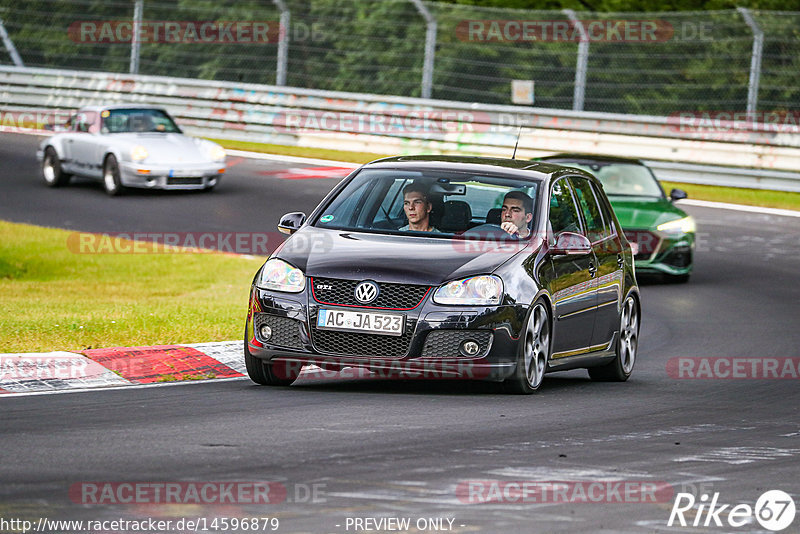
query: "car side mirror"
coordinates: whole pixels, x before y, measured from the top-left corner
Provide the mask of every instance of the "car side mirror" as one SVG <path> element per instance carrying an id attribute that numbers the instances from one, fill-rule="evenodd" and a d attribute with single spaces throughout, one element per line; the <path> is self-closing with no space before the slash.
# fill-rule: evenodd
<path id="1" fill-rule="evenodd" d="M 551 253 L 557 255 L 581 255 L 588 254 L 591 250 L 591 243 L 587 237 L 573 232 L 562 232 L 556 236 L 555 245 L 551 249 Z"/>
<path id="2" fill-rule="evenodd" d="M 684 190 L 675 188 L 671 190 L 670 195 L 669 195 L 671 200 L 674 201 L 688 198 L 688 194 Z"/>
<path id="3" fill-rule="evenodd" d="M 301 227 L 305 221 L 306 217 L 305 213 L 301 212 L 291 212 L 282 216 L 278 225 L 278 228 L 280 232 L 291 235 Z"/>

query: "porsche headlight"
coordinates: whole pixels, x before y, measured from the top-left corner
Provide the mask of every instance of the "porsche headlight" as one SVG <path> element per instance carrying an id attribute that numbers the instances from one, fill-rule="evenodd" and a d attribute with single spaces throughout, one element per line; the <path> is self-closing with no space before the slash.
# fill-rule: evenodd
<path id="1" fill-rule="evenodd" d="M 279 259 L 270 259 L 263 266 L 257 282 L 258 287 L 265 289 L 278 291 L 295 293 L 303 291 L 305 287 L 305 277 L 302 271 Z"/>
<path id="2" fill-rule="evenodd" d="M 221 146 L 214 144 L 208 144 L 207 147 L 207 152 L 210 158 L 214 161 L 220 161 L 225 160 L 226 154 L 225 150 Z"/>
<path id="3" fill-rule="evenodd" d="M 145 147 L 140 145 L 136 145 L 138 146 L 133 147 L 131 151 L 131 156 L 132 160 L 137 161 L 142 161 L 148 157 L 148 153 Z"/>
<path id="4" fill-rule="evenodd" d="M 695 220 L 690 216 L 687 217 L 663 223 L 657 226 L 657 230 L 669 234 L 694 233 L 696 230 Z"/>
<path id="5" fill-rule="evenodd" d="M 499 277 L 492 275 L 481 275 L 450 282 L 438 288 L 434 294 L 433 301 L 439 304 L 458 305 L 496 305 L 500 303 L 504 285 Z"/>

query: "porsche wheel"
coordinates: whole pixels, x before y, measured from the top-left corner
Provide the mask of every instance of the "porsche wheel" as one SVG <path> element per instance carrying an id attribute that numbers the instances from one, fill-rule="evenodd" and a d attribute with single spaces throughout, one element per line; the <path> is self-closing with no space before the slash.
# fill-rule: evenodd
<path id="1" fill-rule="evenodd" d="M 42 173 L 45 183 L 50 187 L 59 187 L 67 185 L 72 175 L 63 172 L 59 158 L 57 153 L 53 147 L 48 146 L 45 150 L 42 165 Z"/>
<path id="2" fill-rule="evenodd" d="M 125 188 L 121 182 L 119 165 L 115 156 L 113 154 L 107 156 L 103 168 L 103 185 L 107 194 L 111 196 L 117 196 L 123 193 Z"/>

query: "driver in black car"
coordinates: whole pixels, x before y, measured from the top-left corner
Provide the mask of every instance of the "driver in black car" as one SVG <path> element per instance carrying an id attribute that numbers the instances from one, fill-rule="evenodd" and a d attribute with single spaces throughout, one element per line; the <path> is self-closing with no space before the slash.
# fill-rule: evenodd
<path id="1" fill-rule="evenodd" d="M 533 217 L 533 202 L 530 196 L 520 191 L 511 191 L 505 195 L 502 207 L 501 216 L 501 228 L 510 235 L 522 239 L 527 238 L 530 234 L 529 224 Z"/>

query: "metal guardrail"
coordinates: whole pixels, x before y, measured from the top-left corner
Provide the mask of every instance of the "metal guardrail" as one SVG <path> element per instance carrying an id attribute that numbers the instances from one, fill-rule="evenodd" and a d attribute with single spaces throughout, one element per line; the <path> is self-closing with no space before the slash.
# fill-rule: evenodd
<path id="1" fill-rule="evenodd" d="M 518 157 L 536 157 L 557 152 L 580 152 L 635 157 L 648 160 L 660 178 L 688 182 L 792 191 L 800 191 L 800 153 L 800 126 L 776 128 L 768 124 L 714 124 L 706 128 L 694 121 L 681 125 L 680 118 L 581 112 L 512 106 L 485 105 L 414 98 L 324 91 L 251 84 L 162 77 L 0 66 L 0 111 L 74 109 L 90 104 L 124 102 L 157 104 L 166 107 L 191 134 L 215 138 L 393 154 L 420 153 L 481 154 L 508 157 L 521 128 Z"/>

